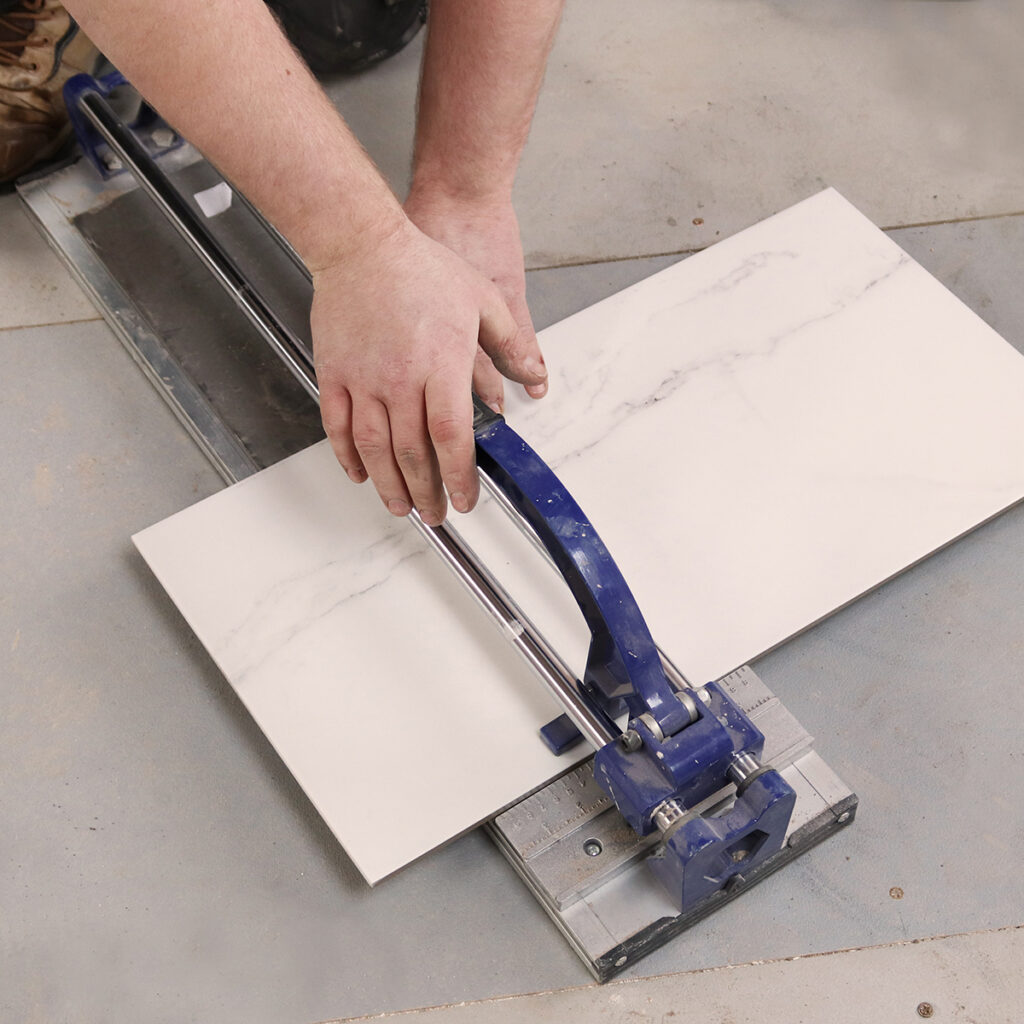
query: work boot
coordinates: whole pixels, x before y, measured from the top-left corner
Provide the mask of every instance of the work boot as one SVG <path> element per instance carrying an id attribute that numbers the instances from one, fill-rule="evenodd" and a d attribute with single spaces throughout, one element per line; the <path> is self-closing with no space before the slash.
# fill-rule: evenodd
<path id="1" fill-rule="evenodd" d="M 58 152 L 71 133 L 62 95 L 62 87 L 70 76 L 83 71 L 93 73 L 99 53 L 57 0 L 0 0 L 0 185 L 9 182 Z"/>

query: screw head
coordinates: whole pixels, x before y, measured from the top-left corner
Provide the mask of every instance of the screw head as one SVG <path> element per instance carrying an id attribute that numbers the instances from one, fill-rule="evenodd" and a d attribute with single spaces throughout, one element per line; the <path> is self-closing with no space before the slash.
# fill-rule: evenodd
<path id="1" fill-rule="evenodd" d="M 934 1013 L 934 1009 L 933 1005 L 927 1002 L 922 1002 L 917 1007 L 917 1012 L 920 1017 L 925 1018 L 931 1018 Z"/>
<path id="2" fill-rule="evenodd" d="M 847 823 L 850 819 L 850 812 L 846 811 L 839 816 L 837 820 L 839 824 L 843 824 Z"/>
<path id="3" fill-rule="evenodd" d="M 640 734 L 634 729 L 629 728 L 620 735 L 620 741 L 623 747 L 626 751 L 631 753 L 640 749 L 643 744 Z"/>
<path id="4" fill-rule="evenodd" d="M 173 144 L 176 138 L 175 133 L 168 128 L 157 128 L 151 132 L 150 136 L 153 143 L 160 148 L 166 148 Z"/>
<path id="5" fill-rule="evenodd" d="M 603 847 L 600 841 L 596 839 L 589 839 L 584 842 L 583 849 L 585 854 L 589 857 L 595 857 L 600 855 L 603 851 Z"/>

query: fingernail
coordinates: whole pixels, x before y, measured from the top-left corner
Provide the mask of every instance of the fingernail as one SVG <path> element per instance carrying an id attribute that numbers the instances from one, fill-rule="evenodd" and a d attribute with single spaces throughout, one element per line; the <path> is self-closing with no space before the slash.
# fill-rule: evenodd
<path id="1" fill-rule="evenodd" d="M 362 483 L 366 478 L 365 470 L 358 468 L 346 468 L 346 471 L 351 480 L 356 483 Z"/>
<path id="2" fill-rule="evenodd" d="M 502 404 L 496 401 L 491 402 L 487 403 L 492 410 L 499 415 L 503 415 L 503 409 Z"/>
<path id="3" fill-rule="evenodd" d="M 548 390 L 548 386 L 546 382 L 536 385 L 528 385 L 525 389 L 532 398 L 540 398 L 544 396 Z"/>
<path id="4" fill-rule="evenodd" d="M 434 527 L 439 526 L 443 518 L 434 510 L 419 510 L 419 513 L 422 520 L 427 526 Z"/>
<path id="5" fill-rule="evenodd" d="M 546 366 L 544 365 L 543 360 L 538 360 L 534 358 L 529 358 L 525 364 L 526 371 L 535 376 L 546 378 L 547 374 Z"/>
<path id="6" fill-rule="evenodd" d="M 458 512 L 463 513 L 467 512 L 469 507 L 466 495 L 461 491 L 450 494 L 450 500 L 452 505 Z"/>
<path id="7" fill-rule="evenodd" d="M 393 515 L 401 517 L 407 515 L 411 510 L 410 505 L 404 501 L 396 499 L 392 499 L 387 504 L 387 508 Z"/>

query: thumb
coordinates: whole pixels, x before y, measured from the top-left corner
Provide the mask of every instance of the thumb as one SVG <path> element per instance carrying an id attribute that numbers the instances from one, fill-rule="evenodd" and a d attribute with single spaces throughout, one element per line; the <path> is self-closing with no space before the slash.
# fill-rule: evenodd
<path id="1" fill-rule="evenodd" d="M 508 378 L 524 385 L 530 397 L 541 398 L 547 391 L 547 371 L 535 333 L 529 323 L 523 326 L 518 323 L 498 291 L 494 289 L 481 304 L 480 317 L 479 343 L 501 373 Z"/>

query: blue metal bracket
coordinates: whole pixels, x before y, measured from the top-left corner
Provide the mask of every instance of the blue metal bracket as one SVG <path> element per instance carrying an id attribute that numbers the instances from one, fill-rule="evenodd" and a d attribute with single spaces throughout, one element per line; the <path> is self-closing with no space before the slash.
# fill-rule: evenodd
<path id="1" fill-rule="evenodd" d="M 79 98 L 87 92 L 95 92 L 106 98 L 115 90 L 129 85 L 122 75 L 116 71 L 100 78 L 83 73 L 71 77 L 63 86 L 63 96 L 73 130 L 84 154 L 104 180 L 123 172 L 123 167 L 111 166 L 110 151 L 101 135 L 80 110 Z M 141 101 L 136 117 L 128 126 L 155 157 L 182 146 L 184 140 L 145 101 Z M 170 133 L 171 142 L 166 145 L 157 145 L 153 140 L 153 132 L 161 128 Z"/>

